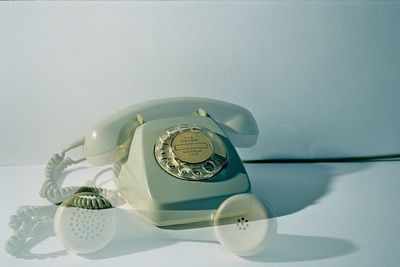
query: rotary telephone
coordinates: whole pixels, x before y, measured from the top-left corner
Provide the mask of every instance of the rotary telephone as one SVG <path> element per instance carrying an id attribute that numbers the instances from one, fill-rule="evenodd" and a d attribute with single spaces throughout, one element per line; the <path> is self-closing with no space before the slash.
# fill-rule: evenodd
<path id="1" fill-rule="evenodd" d="M 126 216 L 134 216 L 136 222 L 124 230 L 126 234 L 136 228 L 146 229 L 141 233 L 159 232 L 178 239 L 202 239 L 217 240 L 230 251 L 239 255 L 250 255 L 256 253 L 263 245 L 272 228 L 268 219 L 270 215 L 262 201 L 252 194 L 249 177 L 234 147 L 250 147 L 256 143 L 258 135 L 258 127 L 251 113 L 243 107 L 226 102 L 203 98 L 168 98 L 148 102 L 123 109 L 105 118 L 93 127 L 84 137 L 51 158 L 46 169 L 46 178 L 40 192 L 41 196 L 54 203 L 60 204 L 54 217 L 54 228 L 56 236 L 66 247 L 77 253 L 92 253 L 103 248 L 113 239 L 121 221 L 129 221 Z M 85 160 L 94 165 L 112 165 L 117 190 L 99 188 L 93 185 L 61 187 L 59 179 L 64 169 Z M 67 151 L 83 145 L 84 159 L 74 160 L 66 156 Z M 119 206 L 128 206 L 121 217 Z"/>

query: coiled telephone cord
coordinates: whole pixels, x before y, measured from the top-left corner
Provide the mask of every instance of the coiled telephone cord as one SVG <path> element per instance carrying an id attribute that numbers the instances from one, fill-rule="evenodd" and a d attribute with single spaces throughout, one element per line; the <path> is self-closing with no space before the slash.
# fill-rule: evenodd
<path id="1" fill-rule="evenodd" d="M 120 205 L 123 202 L 116 191 L 104 188 L 89 186 L 70 186 L 62 187 L 59 185 L 60 181 L 59 180 L 64 170 L 70 166 L 81 162 L 85 160 L 85 158 L 77 160 L 73 160 L 69 157 L 65 157 L 67 152 L 84 144 L 84 139 L 82 138 L 75 142 L 65 149 L 59 154 L 54 154 L 47 164 L 45 172 L 45 180 L 43 183 L 39 193 L 41 197 L 45 198 L 52 203 L 59 204 L 64 201 L 68 200 L 66 204 L 77 207 L 87 209 L 102 209 Z"/>

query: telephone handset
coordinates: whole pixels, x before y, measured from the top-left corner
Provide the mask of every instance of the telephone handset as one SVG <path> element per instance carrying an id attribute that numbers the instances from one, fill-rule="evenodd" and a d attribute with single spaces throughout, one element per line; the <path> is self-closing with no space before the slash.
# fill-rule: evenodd
<path id="1" fill-rule="evenodd" d="M 240 106 L 225 102 L 211 99 L 187 97 L 183 98 L 169 98 L 151 101 L 126 108 L 103 119 L 85 135 L 84 153 L 87 160 L 92 163 L 98 165 L 110 164 L 121 157 L 118 152 L 126 151 L 133 133 L 137 127 L 144 123 L 143 119 L 147 121 L 159 120 L 190 115 L 199 109 L 204 112 L 199 115 L 205 115 L 205 110 L 226 135 L 232 144 L 237 147 L 250 147 L 256 144 L 258 133 L 258 129 L 256 121 L 250 112 L 246 109 Z"/>
<path id="2" fill-rule="evenodd" d="M 56 154 L 49 162 L 46 173 L 46 178 L 40 194 L 55 203 L 65 201 L 56 213 L 55 224 L 56 235 L 66 246 L 79 253 L 89 253 L 101 248 L 101 242 L 94 242 L 91 249 L 88 244 L 73 246 L 72 230 L 66 222 L 80 212 L 67 212 L 68 207 L 83 210 L 107 210 L 108 207 L 126 203 L 150 223 L 160 228 L 177 229 L 211 225 L 215 226 L 215 236 L 227 248 L 238 255 L 248 255 L 255 251 L 266 237 L 269 230 L 267 220 L 270 216 L 265 207 L 251 192 L 250 182 L 245 169 L 234 147 L 248 147 L 257 143 L 258 127 L 251 113 L 243 107 L 222 101 L 203 98 L 169 98 L 147 102 L 124 109 L 105 118 L 86 134 L 85 138 L 71 145 L 60 154 Z M 118 191 L 92 187 L 76 187 L 58 188 L 56 180 L 62 170 L 72 164 L 78 162 L 64 157 L 67 151 L 83 144 L 85 159 L 96 165 L 113 164 L 113 170 Z M 251 238 L 244 245 L 240 238 Z M 109 216 L 115 217 L 115 213 L 104 211 Z M 107 227 L 108 231 L 116 227 Z"/>

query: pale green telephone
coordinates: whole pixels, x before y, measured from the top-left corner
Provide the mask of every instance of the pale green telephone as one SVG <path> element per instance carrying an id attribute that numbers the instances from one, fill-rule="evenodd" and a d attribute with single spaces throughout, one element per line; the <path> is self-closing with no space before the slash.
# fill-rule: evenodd
<path id="1" fill-rule="evenodd" d="M 226 102 L 203 98 L 168 98 L 148 102 L 130 107 L 108 116 L 91 129 L 83 138 L 52 158 L 47 167 L 46 178 L 40 194 L 54 203 L 64 202 L 56 213 L 55 232 L 65 245 L 79 253 L 87 253 L 95 251 L 103 247 L 113 235 L 113 231 L 107 234 L 106 242 L 99 241 L 88 243 L 73 237 L 76 228 L 69 226 L 75 224 L 77 220 L 72 219 L 78 211 L 66 211 L 71 207 L 87 213 L 94 212 L 106 214 L 100 218 L 115 226 L 115 215 L 110 207 L 126 203 L 153 225 L 165 229 L 178 229 L 214 225 L 216 238 L 228 249 L 239 255 L 248 255 L 254 253 L 264 241 L 268 232 L 268 213 L 264 205 L 258 198 L 251 194 L 251 185 L 245 169 L 234 147 L 249 147 L 256 143 L 258 135 L 258 127 L 251 113 L 243 107 Z M 63 169 L 77 162 L 65 157 L 66 152 L 83 144 L 85 159 L 95 165 L 112 164 L 118 190 L 114 191 L 102 188 L 79 186 L 62 188 L 58 186 L 57 179 Z M 76 237 L 83 235 L 75 233 Z"/>

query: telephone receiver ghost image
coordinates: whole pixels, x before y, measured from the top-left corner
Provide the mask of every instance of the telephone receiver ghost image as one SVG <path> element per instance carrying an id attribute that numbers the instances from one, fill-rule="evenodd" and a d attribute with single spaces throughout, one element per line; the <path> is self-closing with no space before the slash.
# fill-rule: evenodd
<path id="1" fill-rule="evenodd" d="M 271 214 L 262 201 L 252 194 L 249 178 L 235 147 L 249 147 L 255 145 L 258 135 L 257 123 L 251 113 L 241 106 L 217 100 L 185 97 L 155 100 L 125 108 L 103 119 L 87 132 L 85 136 L 51 158 L 46 169 L 46 177 L 39 194 L 53 203 L 60 204 L 54 219 L 54 228 L 56 236 L 65 247 L 79 254 L 92 253 L 103 248 L 113 239 L 119 224 L 123 220 L 117 207 L 125 206 L 132 216 L 139 216 L 154 230 L 161 235 L 179 239 L 217 240 L 228 250 L 238 255 L 245 256 L 255 254 L 263 247 L 270 232 L 276 227 L 270 218 Z M 60 187 L 60 175 L 66 168 L 84 160 L 94 165 L 112 165 L 116 190 L 89 185 Z M 82 145 L 84 157 L 77 161 L 65 156 L 67 152 Z M 126 236 L 130 234 L 129 227 L 125 227 Z"/>
<path id="2" fill-rule="evenodd" d="M 274 219 L 269 219 L 264 204 L 252 194 L 240 194 L 228 198 L 216 211 L 210 211 L 210 217 L 206 225 L 175 225 L 167 228 L 159 227 L 149 223 L 140 213 L 124 208 L 94 209 L 85 209 L 62 204 L 57 210 L 54 217 L 54 232 L 60 242 L 69 250 L 78 254 L 88 254 L 107 249 L 113 243 L 118 247 L 118 241 L 141 242 L 142 246 L 146 246 L 145 240 L 166 242 L 187 241 L 214 242 L 220 243 L 227 250 L 239 256 L 249 256 L 265 250 L 276 233 L 276 223 Z"/>

